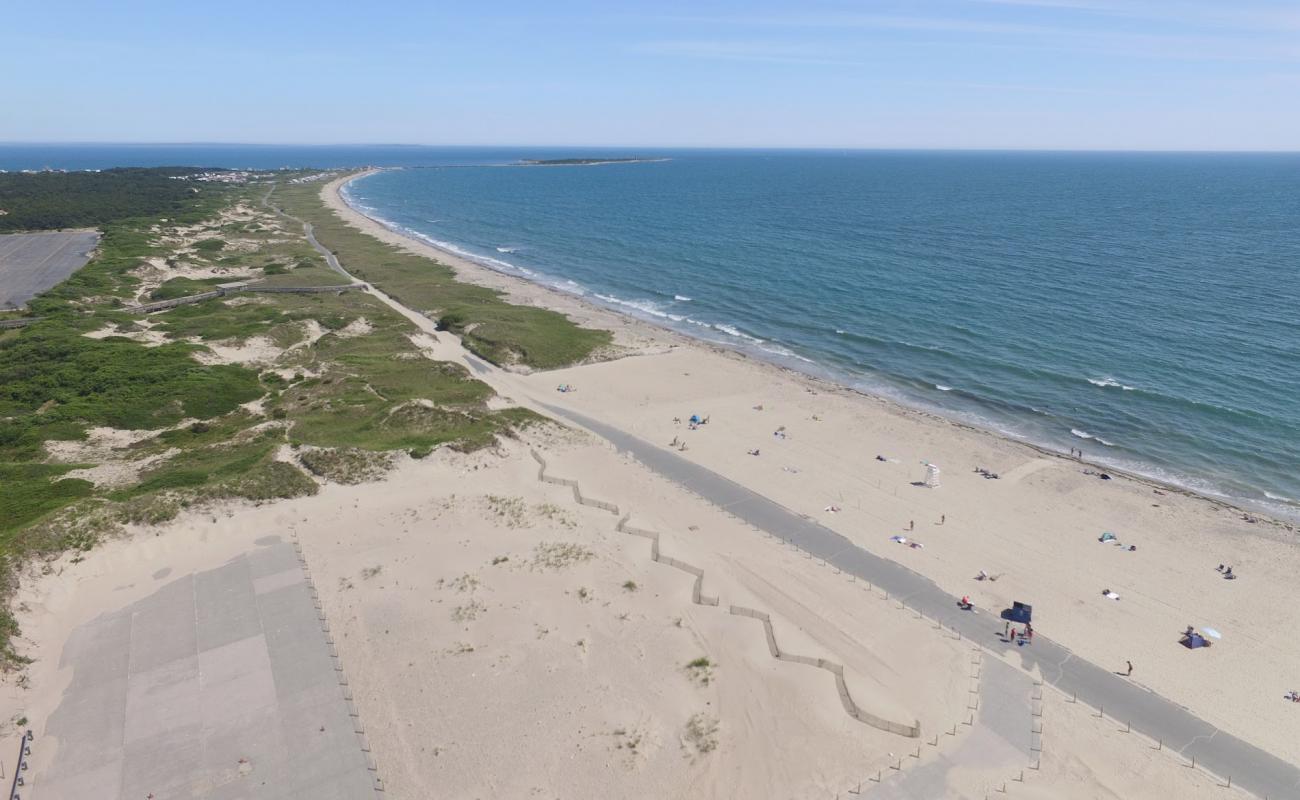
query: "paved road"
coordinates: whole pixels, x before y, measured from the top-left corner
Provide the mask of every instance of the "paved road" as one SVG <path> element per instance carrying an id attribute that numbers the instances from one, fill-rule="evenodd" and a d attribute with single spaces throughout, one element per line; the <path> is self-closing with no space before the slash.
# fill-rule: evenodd
<path id="1" fill-rule="evenodd" d="M 34 297 L 65 280 L 87 262 L 99 239 L 99 233 L 92 231 L 73 231 L 69 232 L 47 232 L 0 235 L 0 309 L 21 307 Z"/>
<path id="2" fill-rule="evenodd" d="M 1034 645 L 1017 649 L 999 639 L 1003 626 L 995 611 L 975 615 L 957 610 L 954 598 L 925 577 L 902 565 L 874 555 L 853 544 L 847 538 L 673 452 L 630 435 L 617 428 L 569 410 L 543 404 L 550 415 L 573 422 L 608 440 L 649 468 L 720 507 L 749 524 L 783 538 L 811 554 L 888 592 L 892 596 L 997 654 L 1014 650 L 1026 670 L 1040 669 L 1044 680 L 1133 728 L 1223 777 L 1231 777 L 1233 784 L 1264 798 L 1300 798 L 1300 768 L 1218 729 L 1178 705 L 1081 658 L 1036 631 Z"/>
<path id="3" fill-rule="evenodd" d="M 1031 748 L 1034 738 L 1032 708 L 1033 682 L 1029 676 L 997 659 L 984 659 L 979 688 L 980 707 L 971 730 L 965 732 L 955 747 L 932 754 L 932 759 L 909 769 L 892 773 L 870 792 L 871 800 L 931 800 L 935 798 L 970 800 L 987 797 L 986 790 L 972 784 L 971 775 L 999 775 L 1001 783 L 1035 760 Z"/>
<path id="4" fill-rule="evenodd" d="M 304 234 L 311 246 L 319 252 L 325 259 L 330 268 L 354 283 L 361 283 L 345 269 L 334 254 L 318 242 L 314 235 L 314 230 L 311 224 L 289 214 L 279 207 L 270 202 L 270 198 L 276 186 L 272 186 L 263 197 L 261 201 L 262 205 L 270 209 L 281 216 L 299 223 L 303 226 Z"/>
<path id="5" fill-rule="evenodd" d="M 259 541 L 259 547 L 219 568 L 174 578 L 160 573 L 158 589 L 149 597 L 78 627 L 63 648 L 60 667 L 72 669 L 72 680 L 33 749 L 57 743 L 51 765 L 29 777 L 31 795 L 46 800 L 140 800 L 145 797 L 217 800 L 356 800 L 376 793 L 315 608 L 293 547 L 273 536 Z"/>
<path id="6" fill-rule="evenodd" d="M 558 419 L 566 419 L 602 437 L 659 473 L 757 528 L 778 536 L 846 572 L 871 582 L 894 597 L 999 655 L 1015 648 L 999 639 L 1003 627 L 995 612 L 975 615 L 957 610 L 955 599 L 927 578 L 897 563 L 874 555 L 853 544 L 847 538 L 677 454 L 584 415 L 533 400 L 532 405 Z M 1300 798 L 1300 768 L 1215 728 L 1175 703 L 1118 677 L 1110 671 L 1075 656 L 1071 651 L 1036 632 L 1034 645 L 1016 650 L 1025 670 L 1039 669 L 1045 681 L 1122 721 L 1220 776 L 1231 777 L 1233 784 L 1264 798 Z M 503 372 L 468 355 L 465 361 L 476 374 L 491 382 Z M 316 243 L 309 224 L 303 223 L 309 240 L 326 258 L 332 268 L 354 281 L 329 250 Z M 408 316 L 421 316 L 375 290 L 375 295 Z"/>

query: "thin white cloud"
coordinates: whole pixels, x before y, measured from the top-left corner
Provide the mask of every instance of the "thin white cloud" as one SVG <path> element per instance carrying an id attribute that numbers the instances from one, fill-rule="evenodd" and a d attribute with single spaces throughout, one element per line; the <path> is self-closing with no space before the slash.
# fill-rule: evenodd
<path id="1" fill-rule="evenodd" d="M 809 45 L 756 41 L 698 40 L 665 40 L 638 43 L 631 48 L 636 52 L 659 55 L 718 60 L 838 66 L 866 66 L 865 62 L 848 59 L 831 58 L 826 56 L 826 48 Z"/>
<path id="2" fill-rule="evenodd" d="M 1098 16 L 1064 18 L 1054 12 L 1050 18 L 1034 16 L 1034 21 L 1013 21 L 985 15 L 961 16 L 948 13 L 934 16 L 838 13 L 809 13 L 721 18 L 674 18 L 676 22 L 692 25 L 696 30 L 800 30 L 807 36 L 823 30 L 842 50 L 880 43 L 910 47 L 936 45 L 1056 50 L 1152 60 L 1185 61 L 1300 62 L 1300 38 L 1288 34 L 1292 23 L 1300 29 L 1300 11 L 1250 9 L 1245 12 L 1218 10 L 1203 4 L 1171 2 L 1149 7 L 1137 0 L 1122 8 L 1101 0 L 969 0 L 968 5 L 976 10 L 996 5 L 1036 6 L 1104 11 L 1112 9 L 1129 17 L 1122 25 L 1109 25 Z M 793 63 L 837 63 L 821 45 L 796 54 L 779 52 L 785 45 L 771 40 L 760 45 L 744 42 L 728 56 L 729 41 L 724 36 L 693 52 L 700 57 L 784 60 Z M 920 41 L 889 35 L 894 32 L 928 33 L 934 41 Z M 1218 24 L 1218 16 L 1231 17 L 1236 25 Z M 876 39 L 852 41 L 854 32 Z M 1136 18 L 1150 23 L 1138 27 Z M 1187 8 L 1189 12 L 1181 16 L 1177 10 Z"/>

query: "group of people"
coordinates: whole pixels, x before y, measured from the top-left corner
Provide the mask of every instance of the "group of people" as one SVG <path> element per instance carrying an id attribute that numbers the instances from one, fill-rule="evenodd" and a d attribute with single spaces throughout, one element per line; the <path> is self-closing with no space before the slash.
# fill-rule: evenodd
<path id="1" fill-rule="evenodd" d="M 999 479 L 999 475 L 981 467 L 976 466 L 974 472 L 987 479 Z"/>
<path id="2" fill-rule="evenodd" d="M 1004 635 L 1007 641 L 1016 643 L 1019 646 L 1024 646 L 1032 643 L 1033 636 L 1034 632 L 1031 623 L 1026 623 L 1024 630 L 1018 630 L 1008 622 L 1004 630 Z"/>
<path id="3" fill-rule="evenodd" d="M 1238 576 L 1234 573 L 1232 565 L 1226 566 L 1221 563 L 1215 570 L 1221 573 L 1224 579 L 1229 580 L 1235 580 Z"/>
<path id="4" fill-rule="evenodd" d="M 561 393 L 567 393 L 576 392 L 577 388 L 570 384 L 565 383 L 557 386 L 557 391 Z"/>

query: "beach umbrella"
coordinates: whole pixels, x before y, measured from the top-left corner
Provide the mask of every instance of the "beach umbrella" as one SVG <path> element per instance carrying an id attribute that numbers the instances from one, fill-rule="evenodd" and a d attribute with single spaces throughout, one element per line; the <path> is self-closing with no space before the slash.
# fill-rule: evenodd
<path id="1" fill-rule="evenodd" d="M 1201 629 L 1204 635 L 1218 640 L 1222 638 L 1222 635 L 1215 629 L 1206 627 Z"/>

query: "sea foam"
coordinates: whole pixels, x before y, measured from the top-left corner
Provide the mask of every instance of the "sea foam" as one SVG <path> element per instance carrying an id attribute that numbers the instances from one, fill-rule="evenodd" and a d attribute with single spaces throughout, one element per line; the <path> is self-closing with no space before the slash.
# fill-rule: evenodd
<path id="1" fill-rule="evenodd" d="M 1105 446 L 1111 447 L 1115 446 L 1114 443 L 1100 437 L 1078 429 L 1073 428 L 1069 431 L 1074 436 L 1082 439 L 1095 441 Z"/>
<path id="2" fill-rule="evenodd" d="M 1134 391 L 1135 387 L 1124 384 L 1112 377 L 1108 376 L 1100 378 L 1086 378 L 1089 383 L 1102 388 L 1119 388 L 1125 391 Z"/>

